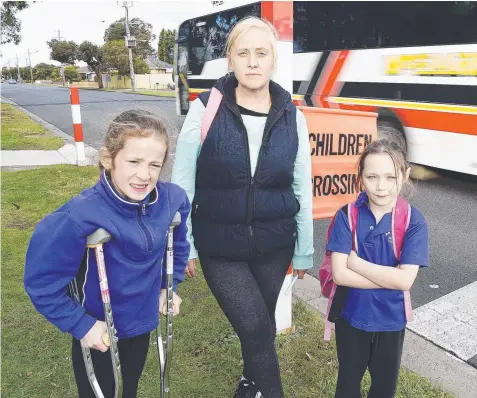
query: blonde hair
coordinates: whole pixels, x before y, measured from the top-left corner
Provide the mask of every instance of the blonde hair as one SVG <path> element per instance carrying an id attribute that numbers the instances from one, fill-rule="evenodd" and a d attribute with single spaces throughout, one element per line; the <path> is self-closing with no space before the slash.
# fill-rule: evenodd
<path id="1" fill-rule="evenodd" d="M 261 29 L 269 33 L 273 56 L 274 62 L 274 68 L 277 64 L 278 52 L 277 48 L 278 34 L 275 28 L 268 20 L 254 16 L 250 16 L 242 19 L 234 25 L 228 37 L 226 47 L 226 57 L 230 62 L 230 57 L 233 47 L 237 41 L 240 36 L 249 32 L 253 28 Z"/>

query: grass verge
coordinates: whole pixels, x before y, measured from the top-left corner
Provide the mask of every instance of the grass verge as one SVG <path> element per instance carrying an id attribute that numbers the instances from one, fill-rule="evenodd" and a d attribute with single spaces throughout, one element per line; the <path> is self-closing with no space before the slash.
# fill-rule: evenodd
<path id="1" fill-rule="evenodd" d="M 16 172 L 2 171 L 2 282 L 2 368 L 1 395 L 6 398 L 27 397 L 71 398 L 77 396 L 71 364 L 70 337 L 59 332 L 34 310 L 23 288 L 23 267 L 26 248 L 35 225 L 43 216 L 55 209 L 85 188 L 97 182 L 98 170 L 94 167 L 78 168 L 74 166 L 63 165 Z M 239 341 L 210 292 L 199 269 L 199 276 L 183 283 L 178 290 L 183 300 L 181 315 L 174 320 L 174 355 L 171 379 L 172 395 L 176 398 L 220 398 L 232 396 L 235 384 L 241 374 L 241 362 Z M 337 373 L 337 363 L 334 343 L 327 344 L 322 341 L 323 323 L 321 316 L 301 303 L 294 306 L 295 332 L 276 338 L 286 397 L 312 398 L 333 397 Z M 397 398 L 450 398 L 451 395 L 434 388 L 428 380 L 402 369 Z M 140 384 L 139 397 L 151 398 L 159 396 L 159 376 L 155 345 L 152 337 L 146 366 Z M 363 384 L 363 392 L 369 388 L 369 374 Z"/>
<path id="2" fill-rule="evenodd" d="M 62 147 L 64 143 L 62 139 L 53 135 L 39 124 L 31 119 L 24 113 L 13 106 L 5 103 L 1 103 L 1 150 L 56 150 Z"/>
<path id="3" fill-rule="evenodd" d="M 159 91 L 145 90 L 141 90 L 134 92 L 137 94 L 148 95 L 152 96 L 169 97 L 175 97 L 175 92 L 173 91 L 165 91 L 157 90 Z"/>

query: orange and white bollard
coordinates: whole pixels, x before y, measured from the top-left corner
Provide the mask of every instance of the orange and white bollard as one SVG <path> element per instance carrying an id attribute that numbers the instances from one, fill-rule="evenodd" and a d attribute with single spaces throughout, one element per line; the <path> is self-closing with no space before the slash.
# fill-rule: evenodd
<path id="1" fill-rule="evenodd" d="M 74 137 L 77 156 L 77 166 L 85 166 L 87 165 L 85 152 L 85 148 L 83 138 L 83 133 L 81 117 L 79 95 L 79 91 L 77 87 L 70 87 L 70 97 L 73 126 Z"/>
<path id="2" fill-rule="evenodd" d="M 278 53 L 278 63 L 272 79 L 292 94 L 293 90 L 293 83 L 292 62 L 289 61 L 293 58 L 293 1 L 261 1 L 261 16 L 273 24 L 277 31 L 278 35 L 278 41 L 277 45 Z M 278 298 L 275 316 L 278 333 L 286 333 L 292 330 L 292 297 L 291 290 L 288 295 L 285 293 L 293 281 L 292 266 L 290 266 Z"/>

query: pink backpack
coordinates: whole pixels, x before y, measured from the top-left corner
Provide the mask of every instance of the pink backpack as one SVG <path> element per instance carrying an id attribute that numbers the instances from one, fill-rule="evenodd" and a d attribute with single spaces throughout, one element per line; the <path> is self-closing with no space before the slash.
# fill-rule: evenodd
<path id="1" fill-rule="evenodd" d="M 411 208 L 408 202 L 402 197 L 398 197 L 397 203 L 392 212 L 392 234 L 393 248 L 395 256 L 399 261 L 404 237 L 409 225 L 411 213 Z M 319 271 L 319 277 L 322 295 L 329 299 L 328 302 L 325 325 L 324 340 L 328 342 L 331 338 L 331 331 L 334 327 L 334 323 L 329 320 L 329 316 L 331 307 L 337 286 L 333 281 L 331 263 L 331 252 L 326 251 L 322 264 Z M 353 201 L 347 207 L 347 215 L 353 239 L 353 250 L 358 251 L 356 228 L 358 220 L 358 209 Z M 404 291 L 404 299 L 406 320 L 411 322 L 413 318 L 410 291 Z M 326 243 L 328 242 L 336 216 L 335 214 L 328 228 Z"/>
<path id="2" fill-rule="evenodd" d="M 221 102 L 223 96 L 219 90 L 214 87 L 211 90 L 202 122 L 201 127 L 201 143 L 204 142 L 211 125 L 214 119 Z"/>

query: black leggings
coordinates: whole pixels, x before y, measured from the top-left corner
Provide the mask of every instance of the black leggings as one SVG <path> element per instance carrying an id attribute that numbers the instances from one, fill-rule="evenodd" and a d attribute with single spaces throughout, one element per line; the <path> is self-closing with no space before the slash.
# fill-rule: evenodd
<path id="1" fill-rule="evenodd" d="M 150 332 L 139 336 L 127 339 L 119 339 L 118 344 L 123 382 L 123 398 L 135 398 L 137 395 L 138 384 L 145 364 L 149 346 Z M 105 398 L 113 398 L 115 389 L 112 364 L 110 350 L 104 353 L 94 349 L 90 349 L 96 377 Z M 80 341 L 73 338 L 72 347 L 72 360 L 75 377 L 79 395 L 80 398 L 96 398 L 91 387 L 87 376 L 81 348 Z"/>
<path id="2" fill-rule="evenodd" d="M 293 255 L 294 247 L 290 247 L 263 256 L 254 258 L 248 262 L 217 259 L 199 255 L 201 265 L 206 280 L 211 291 L 240 339 L 244 364 L 243 376 L 254 382 L 264 398 L 280 398 L 284 397 L 275 345 L 276 330 L 275 313 L 277 299 Z"/>
<path id="3" fill-rule="evenodd" d="M 360 388 L 362 379 L 368 367 L 371 377 L 371 387 L 368 393 L 367 398 L 393 398 L 396 391 L 400 367 L 405 330 L 389 332 L 368 332 L 353 327 L 345 320 L 341 318 L 335 323 L 337 352 L 339 363 L 339 372 L 335 398 L 361 398 Z"/>

